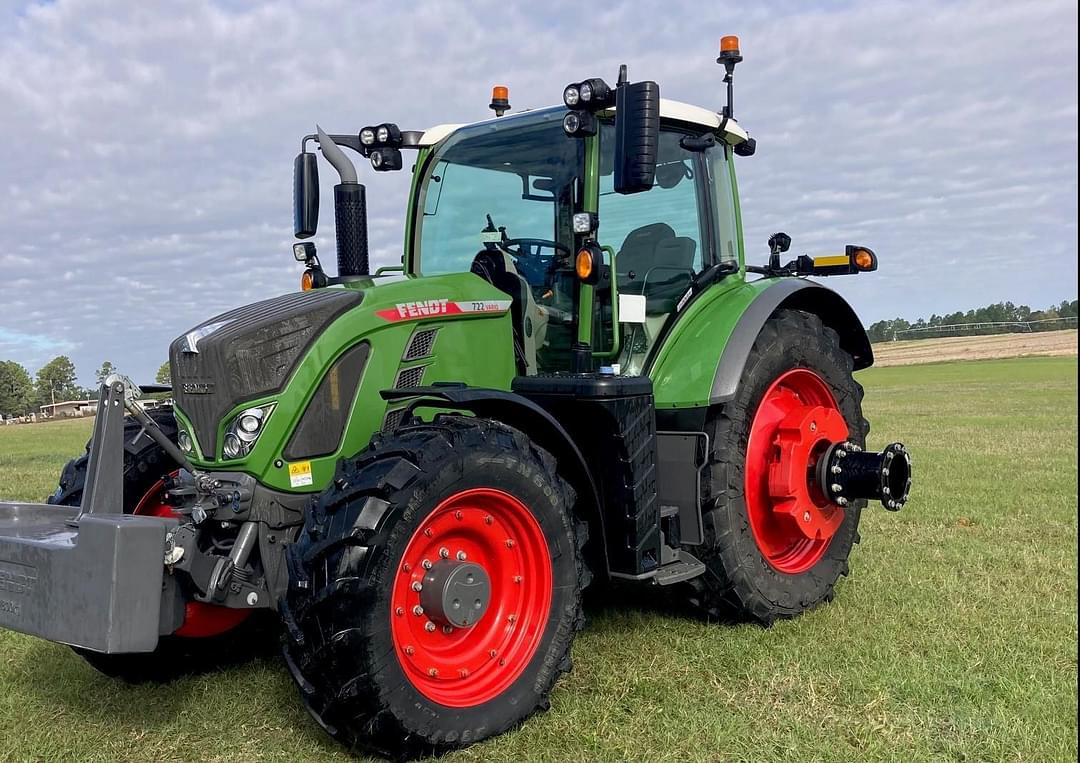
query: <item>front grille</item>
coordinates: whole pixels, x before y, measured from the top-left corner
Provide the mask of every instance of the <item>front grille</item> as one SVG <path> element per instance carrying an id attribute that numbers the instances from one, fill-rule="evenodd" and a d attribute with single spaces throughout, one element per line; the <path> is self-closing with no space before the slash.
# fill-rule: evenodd
<path id="1" fill-rule="evenodd" d="M 422 359 L 431 356 L 438 329 L 419 329 L 414 333 L 407 346 L 405 353 L 403 357 L 403 361 L 409 361 Z"/>
<path id="2" fill-rule="evenodd" d="M 400 389 L 420 386 L 426 369 L 425 365 L 401 370 L 398 375 L 394 387 Z"/>
<path id="3" fill-rule="evenodd" d="M 225 414 L 237 404 L 280 391 L 295 367 L 323 329 L 344 312 L 362 302 L 362 292 L 340 289 L 325 289 L 290 294 L 241 307 L 212 318 L 174 341 L 170 348 L 171 376 L 176 404 L 191 421 L 205 458 L 213 459 L 216 453 L 218 425 Z"/>

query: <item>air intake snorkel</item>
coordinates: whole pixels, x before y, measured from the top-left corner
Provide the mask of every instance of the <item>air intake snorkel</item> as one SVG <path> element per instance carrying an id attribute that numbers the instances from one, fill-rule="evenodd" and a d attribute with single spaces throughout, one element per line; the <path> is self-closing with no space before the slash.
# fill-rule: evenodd
<path id="1" fill-rule="evenodd" d="M 334 197 L 338 271 L 338 277 L 369 275 L 369 261 L 365 186 L 358 182 L 356 170 L 353 164 L 330 136 L 317 126 L 317 140 L 324 156 L 338 172 L 341 182 L 334 187 Z"/>

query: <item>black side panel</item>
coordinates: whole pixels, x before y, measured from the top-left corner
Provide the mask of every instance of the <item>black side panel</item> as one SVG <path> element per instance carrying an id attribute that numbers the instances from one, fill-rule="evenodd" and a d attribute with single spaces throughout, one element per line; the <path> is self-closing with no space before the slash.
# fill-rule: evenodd
<path id="1" fill-rule="evenodd" d="M 218 424 L 228 410 L 241 402 L 270 394 L 280 390 L 310 345 L 325 327 L 345 311 L 359 304 L 362 299 L 362 292 L 348 289 L 323 289 L 289 294 L 238 308 L 210 319 L 174 341 L 170 348 L 172 383 L 177 407 L 192 421 L 203 455 L 212 459 L 216 451 L 216 432 Z"/>
<path id="2" fill-rule="evenodd" d="M 544 408 L 567 430 L 584 455 L 599 486 L 604 508 L 606 541 L 610 569 L 615 573 L 636 576 L 655 570 L 660 560 L 660 510 L 657 493 L 657 449 L 654 407 L 651 382 L 647 377 L 617 377 L 594 375 L 540 375 L 515 378 L 513 390 Z"/>
<path id="3" fill-rule="evenodd" d="M 294 460 L 327 455 L 335 451 L 341 442 L 350 409 L 355 398 L 370 351 L 370 343 L 361 342 L 348 350 L 334 363 L 324 376 L 283 452 L 285 459 Z"/>

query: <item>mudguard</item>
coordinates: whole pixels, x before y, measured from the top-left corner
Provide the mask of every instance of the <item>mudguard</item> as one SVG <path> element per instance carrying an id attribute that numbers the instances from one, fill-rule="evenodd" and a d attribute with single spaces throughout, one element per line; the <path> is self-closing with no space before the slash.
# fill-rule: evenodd
<path id="1" fill-rule="evenodd" d="M 534 402 L 519 394 L 493 389 L 450 384 L 441 384 L 435 386 L 381 390 L 381 396 L 388 401 L 409 400 L 408 412 L 419 408 L 452 409 L 466 411 L 480 417 L 496 420 L 527 434 L 531 439 L 554 456 L 578 494 L 578 507 L 583 516 L 596 530 L 592 537 L 602 540 L 595 545 L 603 552 L 603 571 L 609 571 L 607 548 L 602 539 L 606 537 L 599 490 L 595 479 L 581 451 L 563 426 L 549 413 Z M 602 568 L 593 568 L 597 573 Z"/>
<path id="2" fill-rule="evenodd" d="M 855 371 L 873 365 L 873 353 L 867 334 L 852 307 L 836 292 L 808 279 L 784 277 L 737 283 L 727 288 L 717 287 L 691 302 L 676 319 L 645 371 L 653 378 L 658 408 L 688 408 L 724 403 L 733 397 L 752 346 L 766 320 L 778 309 L 795 309 L 813 313 L 838 333 L 841 345 L 853 358 Z"/>

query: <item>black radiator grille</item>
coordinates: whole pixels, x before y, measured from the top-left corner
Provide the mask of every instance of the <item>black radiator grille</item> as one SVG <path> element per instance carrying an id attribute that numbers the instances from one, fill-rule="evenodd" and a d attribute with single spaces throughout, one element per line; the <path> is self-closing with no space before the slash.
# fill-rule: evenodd
<path id="1" fill-rule="evenodd" d="M 344 312 L 362 302 L 362 293 L 354 290 L 327 289 L 289 294 L 238 308 L 210 319 L 175 340 L 170 347 L 171 380 L 176 404 L 192 422 L 204 458 L 215 457 L 217 425 L 228 410 L 243 401 L 265 396 L 281 390 L 289 376 L 308 348 L 326 326 Z"/>

